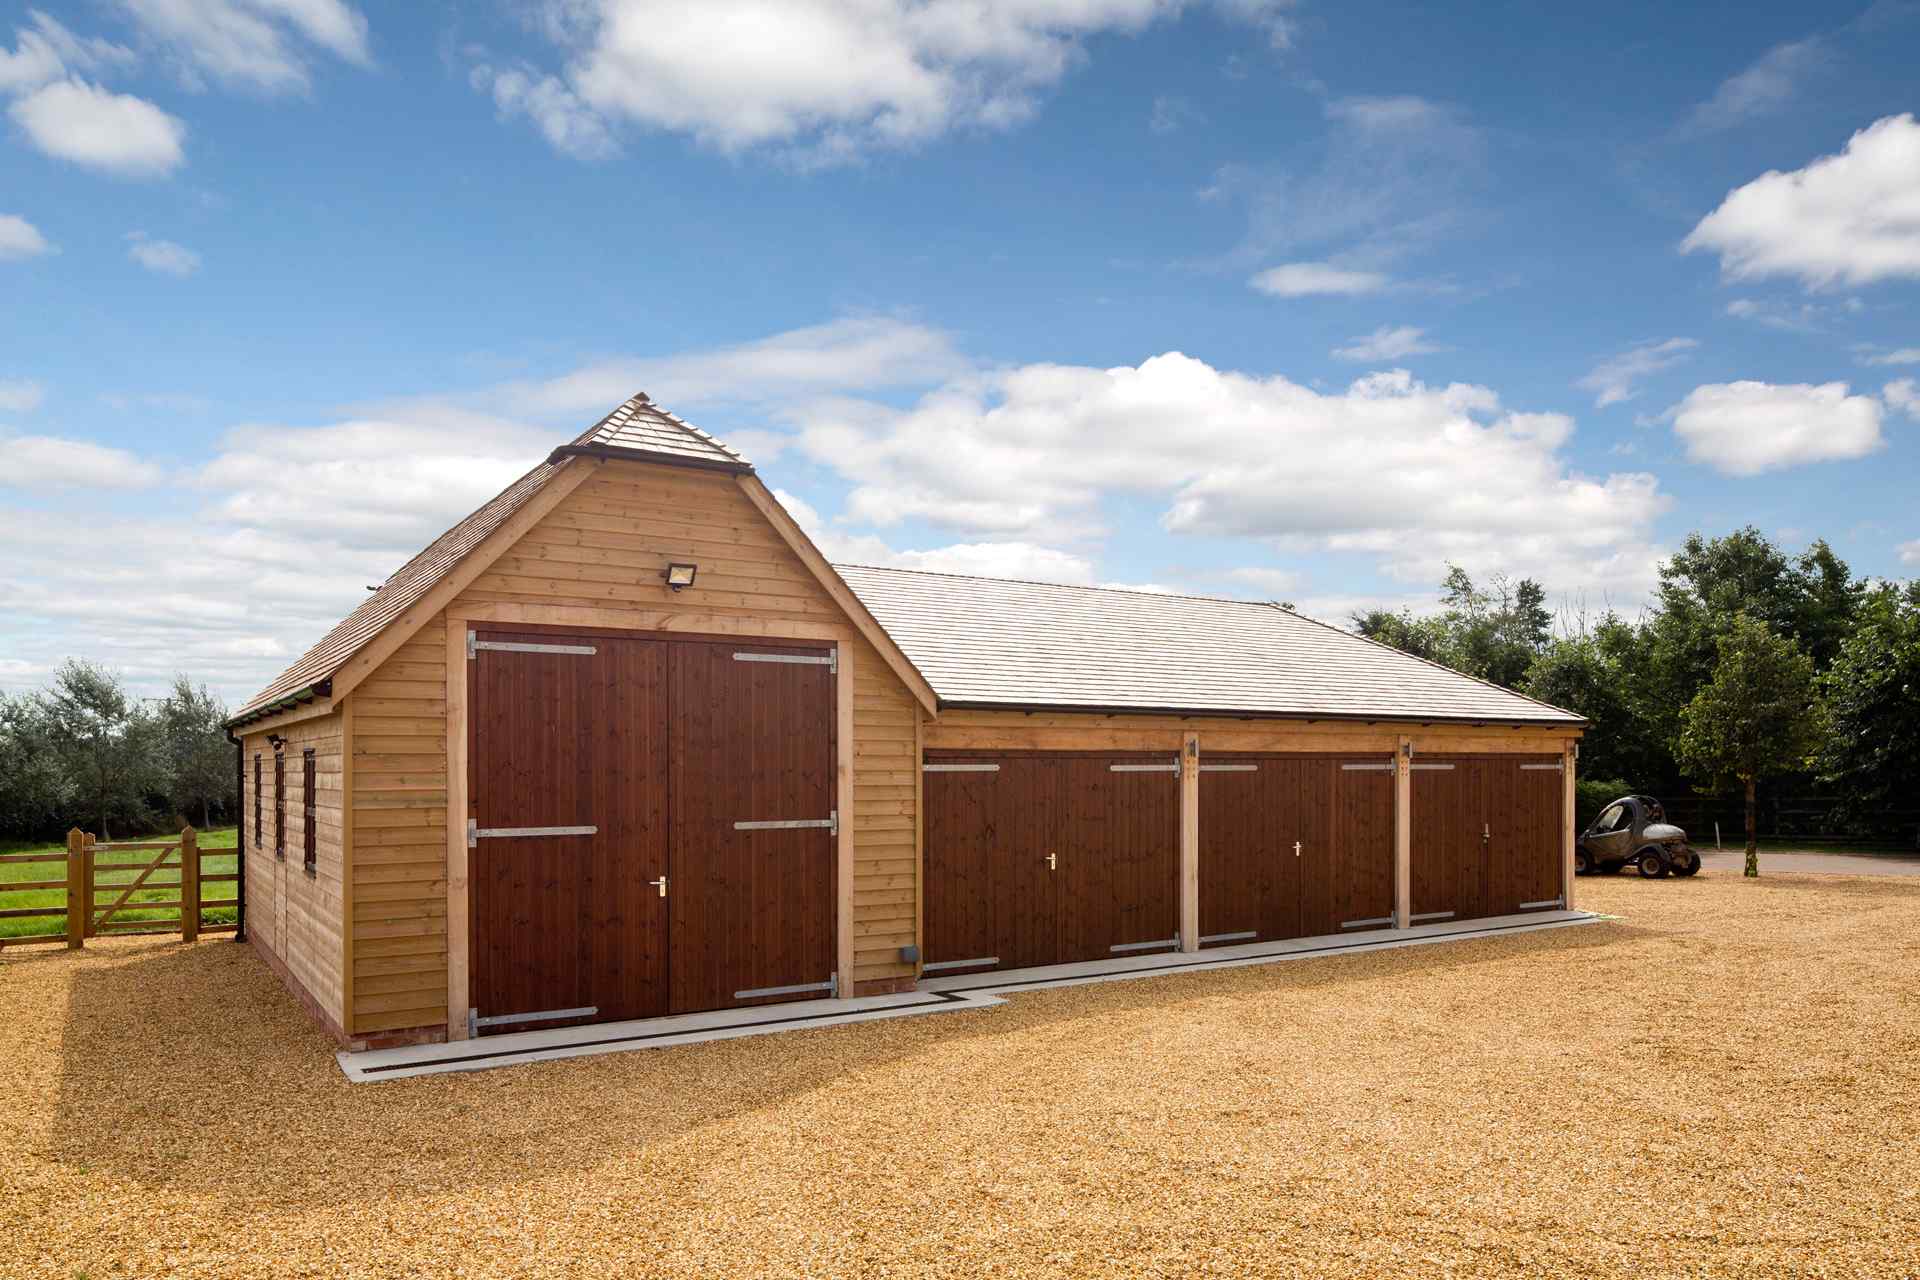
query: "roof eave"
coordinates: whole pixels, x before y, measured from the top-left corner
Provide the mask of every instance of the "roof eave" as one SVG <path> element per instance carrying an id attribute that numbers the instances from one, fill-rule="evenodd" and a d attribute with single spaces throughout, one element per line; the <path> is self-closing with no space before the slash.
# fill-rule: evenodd
<path id="1" fill-rule="evenodd" d="M 1163 715 L 1257 720 L 1324 721 L 1395 724 L 1456 724 L 1526 728 L 1587 729 L 1591 722 L 1585 719 L 1433 714 L 1390 715 L 1366 712 L 1282 711 L 1263 709 L 1130 705 L 1066 704 L 1023 701 L 959 700 L 940 698 L 941 710 L 1108 715 Z"/>
<path id="2" fill-rule="evenodd" d="M 262 704 L 242 711 L 225 721 L 223 727 L 233 729 L 295 709 L 300 706 L 331 695 L 331 676 Z"/>

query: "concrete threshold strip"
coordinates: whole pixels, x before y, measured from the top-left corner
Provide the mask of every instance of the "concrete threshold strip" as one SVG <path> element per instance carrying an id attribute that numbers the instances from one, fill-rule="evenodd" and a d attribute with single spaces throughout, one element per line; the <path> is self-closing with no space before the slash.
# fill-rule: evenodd
<path id="1" fill-rule="evenodd" d="M 1581 911 L 1553 910 L 1467 921 L 1442 921 L 1399 930 L 1388 928 L 1335 936 L 1218 947 L 1197 953 L 1171 953 L 922 979 L 915 992 L 845 999 L 816 999 L 755 1007 L 505 1034 L 475 1040 L 338 1053 L 336 1059 L 349 1081 L 361 1083 L 755 1036 L 811 1027 L 823 1027 L 996 1006 L 1010 993 L 1148 977 L 1174 972 L 1235 968 L 1596 923 L 1608 917 Z"/>

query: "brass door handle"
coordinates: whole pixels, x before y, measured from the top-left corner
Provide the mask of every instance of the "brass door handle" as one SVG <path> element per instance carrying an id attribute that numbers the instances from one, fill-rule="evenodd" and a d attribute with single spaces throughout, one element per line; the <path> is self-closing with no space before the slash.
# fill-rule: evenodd
<path id="1" fill-rule="evenodd" d="M 1057 857 L 1055 853 L 1049 852 L 1046 857 L 1050 872 L 1057 868 Z"/>
<path id="2" fill-rule="evenodd" d="M 661 898 L 667 897 L 668 893 L 668 878 L 664 873 L 661 877 L 647 882 L 656 887 Z"/>

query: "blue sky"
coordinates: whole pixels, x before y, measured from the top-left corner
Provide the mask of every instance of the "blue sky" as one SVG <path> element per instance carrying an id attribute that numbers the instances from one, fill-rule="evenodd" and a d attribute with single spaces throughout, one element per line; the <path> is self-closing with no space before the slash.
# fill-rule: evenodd
<path id="1" fill-rule="evenodd" d="M 636 388 L 745 449 L 839 559 L 1287 599 L 1333 621 L 1366 604 L 1429 606 L 1444 563 L 1539 578 L 1571 606 L 1637 608 L 1679 538 L 1753 523 L 1795 548 L 1824 535 L 1862 572 L 1899 578 L 1919 572 L 1920 304 L 1920 5 L 1401 6 L 1236 0 L 719 0 L 691 7 L 619 0 L 376 6 L 332 0 L 105 0 L 0 9 L 0 687 L 31 687 L 68 654 L 111 662 L 144 688 L 181 668 L 237 699 L 265 681 L 421 544 Z"/>

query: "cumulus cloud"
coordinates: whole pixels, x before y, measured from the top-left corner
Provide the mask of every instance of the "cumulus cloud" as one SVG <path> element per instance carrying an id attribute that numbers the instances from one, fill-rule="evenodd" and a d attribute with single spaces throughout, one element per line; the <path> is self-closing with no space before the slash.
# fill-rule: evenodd
<path id="1" fill-rule="evenodd" d="M 1776 385 L 1757 381 L 1701 385 L 1666 413 L 1676 433 L 1685 442 L 1689 457 L 1730 475 L 1750 476 L 1807 463 L 1861 458 L 1882 447 L 1882 404 L 1872 395 L 1851 395 L 1846 383 Z"/>
<path id="2" fill-rule="evenodd" d="M 1920 347 L 1907 347 L 1862 356 L 1862 363 L 1870 365 L 1897 365 L 1920 364 Z"/>
<path id="3" fill-rule="evenodd" d="M 6 380 L 0 378 L 0 411 L 17 412 L 30 412 L 39 407 L 44 397 L 44 390 L 38 382 L 24 379 Z"/>
<path id="4" fill-rule="evenodd" d="M 164 474 L 160 467 L 127 451 L 84 441 L 45 436 L 0 436 L 0 450 L 7 458 L 8 466 L 0 472 L 0 488 L 34 489 L 88 487 L 122 490 L 147 487 L 158 483 Z M 39 389 L 34 386 L 32 399 L 37 403 Z"/>
<path id="5" fill-rule="evenodd" d="M 876 535 L 852 533 L 830 524 L 811 503 L 787 491 L 775 488 L 774 495 L 831 562 L 1080 585 L 1095 585 L 1095 567 L 1090 559 L 1072 552 L 1019 540 L 958 543 L 922 549 L 896 550 Z"/>
<path id="6" fill-rule="evenodd" d="M 1444 349 L 1428 340 L 1424 329 L 1411 326 L 1382 326 L 1370 334 L 1352 339 L 1348 345 L 1336 348 L 1330 353 L 1337 358 L 1350 361 L 1392 361 L 1415 355 L 1435 353 Z"/>
<path id="7" fill-rule="evenodd" d="M 1289 549 L 1362 552 L 1377 557 L 1385 571 L 1428 581 L 1449 556 L 1461 562 L 1516 565 L 1561 580 L 1646 582 L 1652 561 L 1641 538 L 1667 501 L 1649 474 L 1614 474 L 1599 480 L 1572 472 L 1560 455 L 1573 424 L 1561 415 L 1508 412 L 1487 387 L 1429 387 L 1400 372 L 1371 375 L 1340 392 L 1324 394 L 1287 380 L 1223 371 L 1176 352 L 1126 367 L 1024 366 L 943 386 L 903 412 L 872 404 L 816 406 L 802 415 L 801 448 L 850 482 L 845 519 L 882 528 L 913 521 L 975 537 L 1071 542 L 1100 535 L 1102 502 L 1124 497 L 1161 503 L 1163 528 L 1177 534 L 1255 538 Z"/>
<path id="8" fill-rule="evenodd" d="M 1920 540 L 1913 540 L 1899 545 L 1896 549 L 1902 564 L 1920 565 Z"/>
<path id="9" fill-rule="evenodd" d="M 1378 292 L 1390 284 L 1389 277 L 1379 272 L 1340 268 L 1324 262 L 1295 262 L 1272 267 L 1255 274 L 1248 283 L 1258 291 L 1279 297 L 1294 297 L 1318 295 L 1357 295 Z"/>
<path id="10" fill-rule="evenodd" d="M 1591 372 L 1576 383 L 1579 388 L 1596 392 L 1596 407 L 1604 407 L 1629 400 L 1638 394 L 1636 384 L 1652 374 L 1682 362 L 1699 343 L 1695 339 L 1679 337 L 1665 340 L 1651 340 L 1639 343 L 1622 352 L 1603 361 Z"/>
<path id="11" fill-rule="evenodd" d="M 229 86 L 270 93 L 303 91 L 312 79 L 304 48 L 311 44 L 357 66 L 371 65 L 366 17 L 339 0 L 120 0 L 121 7 L 150 40 L 170 53 L 190 86 L 199 87 L 204 76 Z"/>
<path id="12" fill-rule="evenodd" d="M 15 100 L 8 112 L 33 146 L 48 155 L 114 176 L 139 178 L 165 176 L 184 163 L 185 124 L 147 100 L 131 95 L 119 94 L 82 80 L 70 79 L 51 82 Z"/>
<path id="13" fill-rule="evenodd" d="M 134 231 L 127 236 L 129 243 L 129 258 L 152 272 L 182 277 L 192 275 L 201 265 L 200 254 L 169 240 L 150 238 L 142 231 Z"/>
<path id="14" fill-rule="evenodd" d="M 1854 134 L 1841 153 L 1820 158 L 1796 172 L 1770 171 L 1731 192 L 1682 242 L 1682 252 L 1716 252 L 1726 279 L 1741 280 L 1780 276 L 1795 277 L 1812 289 L 1861 284 L 1900 278 L 1920 278 L 1920 125 L 1911 113 L 1887 117 Z"/>
<path id="15" fill-rule="evenodd" d="M 37 228 L 24 218 L 17 215 L 3 214 L 0 218 L 0 261 L 24 259 L 51 252 L 53 248 Z"/>
<path id="16" fill-rule="evenodd" d="M 1909 378 L 1889 382 L 1882 391 L 1883 398 L 1889 407 L 1915 420 L 1920 420 L 1920 384 Z"/>
<path id="17" fill-rule="evenodd" d="M 684 133 L 723 151 L 775 146 L 810 164 L 843 162 L 875 148 L 911 146 L 957 127 L 1006 128 L 1031 116 L 1043 95 L 1084 58 L 1083 40 L 1104 33 L 1132 34 L 1182 11 L 1181 0 L 1086 0 L 1037 4 L 1029 0 L 708 0 L 694 6 L 670 0 L 541 0 L 538 25 L 561 46 L 564 71 L 489 69 L 474 83 L 508 114 L 527 114 L 553 144 L 579 155 L 581 138 L 598 138 L 620 124 Z M 1218 11 L 1279 36 L 1290 31 L 1284 5 L 1270 0 L 1215 0 Z"/>
<path id="18" fill-rule="evenodd" d="M 24 92 L 63 77 L 69 70 L 93 72 L 131 65 L 136 58 L 131 50 L 103 39 L 79 37 L 46 13 L 30 9 L 27 26 L 16 28 L 16 47 L 11 52 L 0 46 L 0 94 Z"/>

